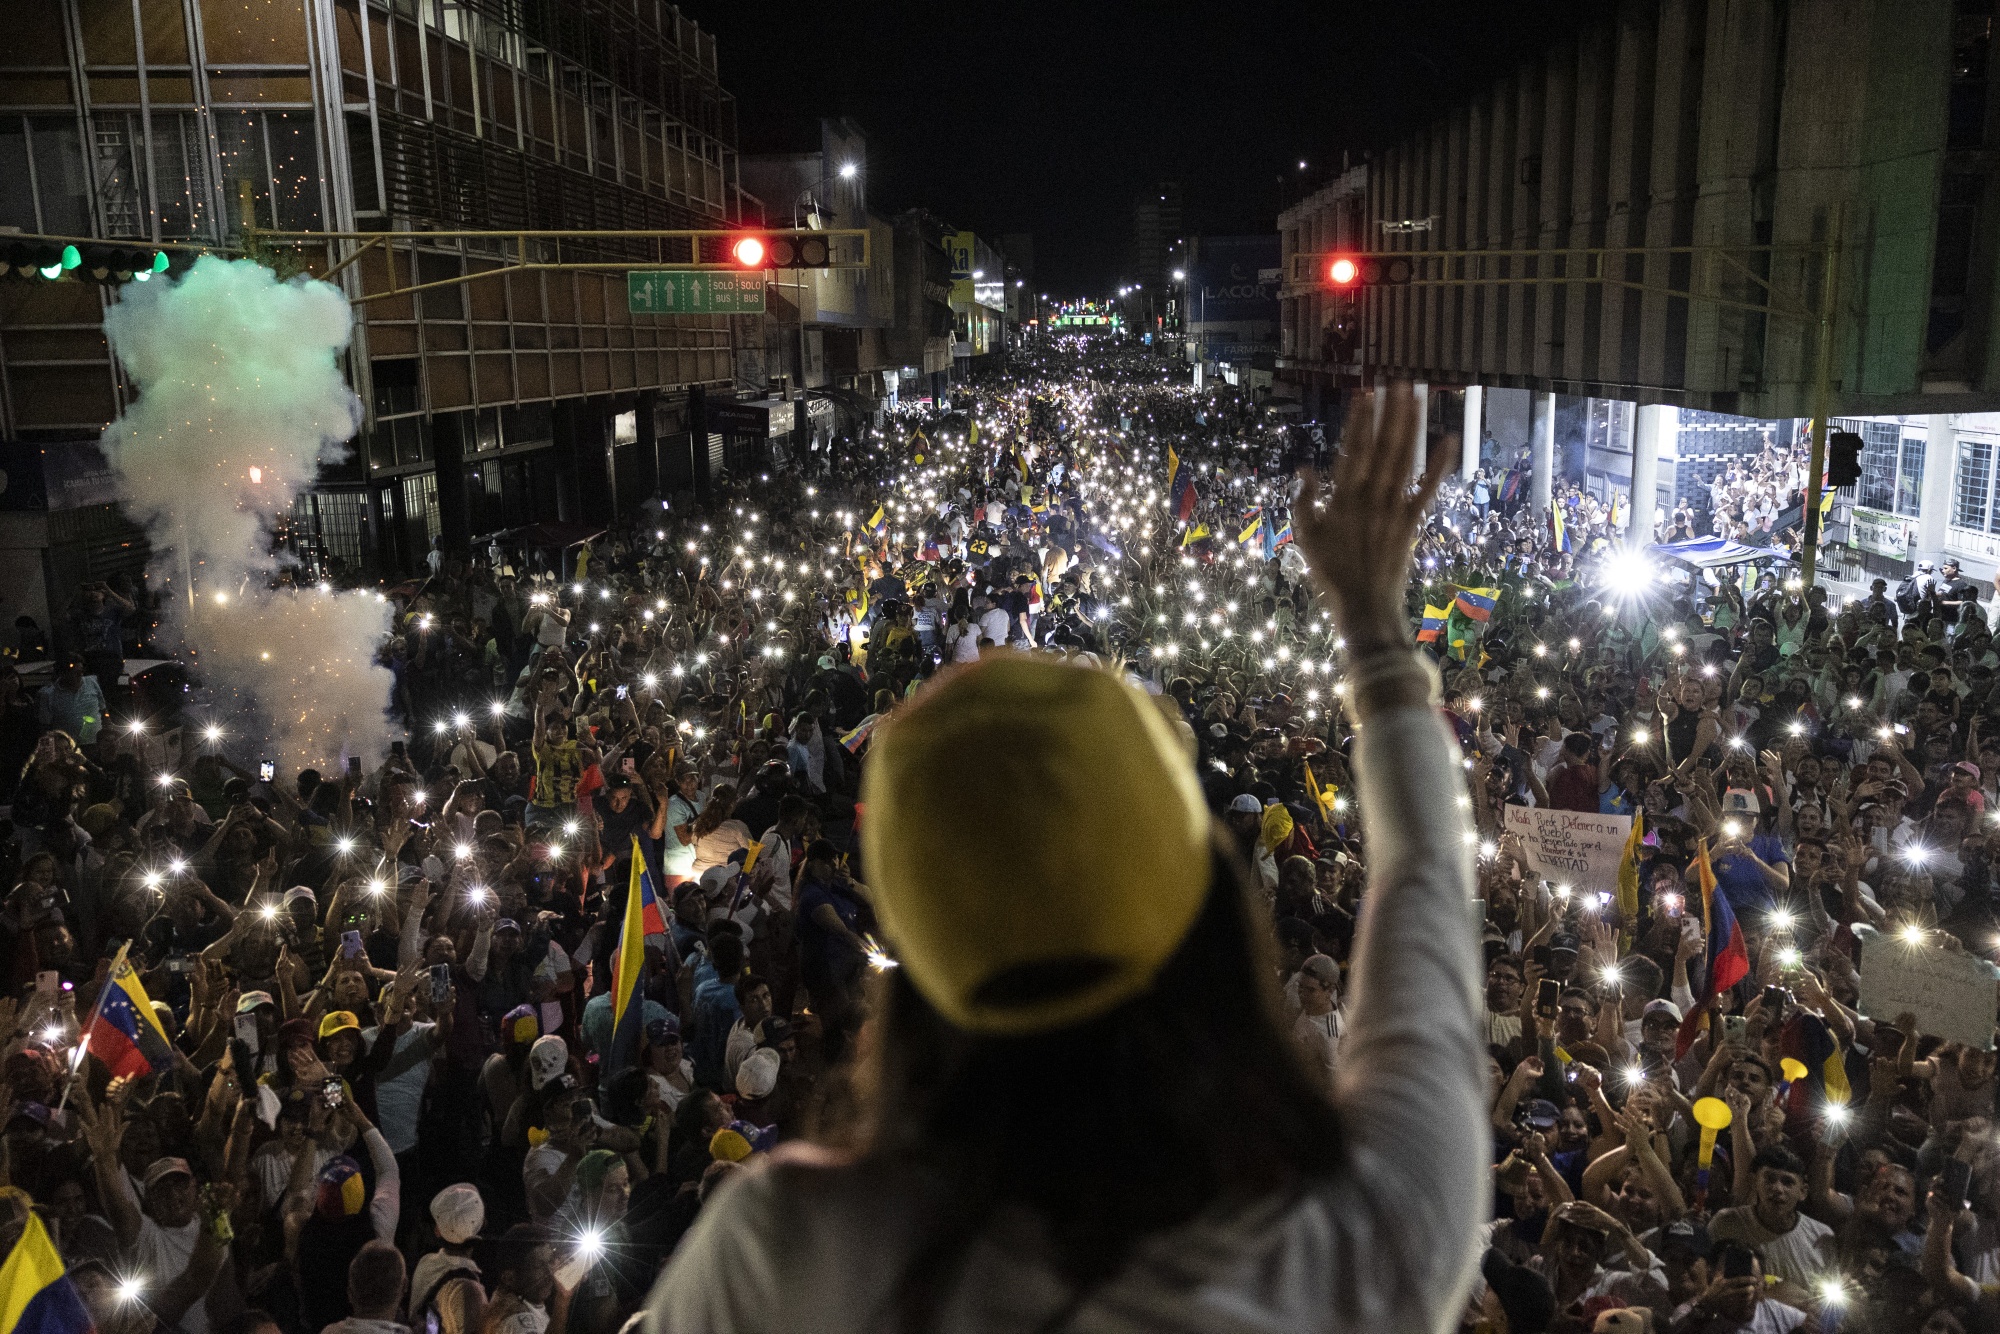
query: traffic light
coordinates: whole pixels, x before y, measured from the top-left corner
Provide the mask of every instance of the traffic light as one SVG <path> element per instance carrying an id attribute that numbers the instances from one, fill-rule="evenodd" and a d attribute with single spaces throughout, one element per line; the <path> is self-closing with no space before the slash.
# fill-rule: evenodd
<path id="1" fill-rule="evenodd" d="M 1827 437 L 1828 453 L 1826 479 L 1828 486 L 1839 487 L 1855 485 L 1862 479 L 1860 454 L 1863 444 L 1862 437 L 1856 433 L 1844 431 L 1833 431 Z"/>
<path id="2" fill-rule="evenodd" d="M 1408 258 L 1400 256 L 1334 255 L 1326 264 L 1325 273 L 1328 284 L 1336 290 L 1352 290 L 1363 287 L 1385 285 L 1407 285 L 1414 277 L 1414 263 Z"/>
<path id="3" fill-rule="evenodd" d="M 760 234 L 747 234 L 733 240 L 728 248 L 731 261 L 743 269 L 794 269 L 827 267 L 832 261 L 831 248 L 826 237 L 810 232 L 797 231 Z"/>
<path id="4" fill-rule="evenodd" d="M 133 280 L 145 281 L 168 268 L 169 257 L 166 251 L 123 243 L 57 243 L 49 241 L 23 240 L 0 245 L 0 276 L 16 276 L 24 279 L 53 281 L 69 277 L 103 283 L 120 283 Z"/>

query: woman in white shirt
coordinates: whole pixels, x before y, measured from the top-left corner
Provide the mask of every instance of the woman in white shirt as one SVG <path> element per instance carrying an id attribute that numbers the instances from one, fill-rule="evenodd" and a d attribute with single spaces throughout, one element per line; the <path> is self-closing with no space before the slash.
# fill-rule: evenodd
<path id="1" fill-rule="evenodd" d="M 693 824 L 694 852 L 692 878 L 697 878 L 713 867 L 727 863 L 732 853 L 748 847 L 752 837 L 746 823 L 733 817 L 733 806 L 738 794 L 733 784 L 723 783 L 717 785 Z"/>

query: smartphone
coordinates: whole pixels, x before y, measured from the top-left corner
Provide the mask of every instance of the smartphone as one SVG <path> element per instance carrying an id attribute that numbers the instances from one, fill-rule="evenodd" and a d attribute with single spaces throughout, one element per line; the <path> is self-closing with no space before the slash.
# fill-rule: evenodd
<path id="1" fill-rule="evenodd" d="M 342 932 L 341 943 L 341 953 L 344 958 L 359 958 L 363 952 L 362 936 L 358 930 L 346 930 Z"/>
<path id="2" fill-rule="evenodd" d="M 1536 1013 L 1539 1018 L 1551 1019 L 1557 1016 L 1562 987 L 1560 982 L 1554 979 L 1544 979 L 1539 983 L 1536 1004 Z"/>
<path id="3" fill-rule="evenodd" d="M 1961 1161 L 1955 1155 L 1945 1162 L 1937 1190 L 1941 1197 L 1950 1203 L 1955 1213 L 1967 1208 L 1971 1168 L 1970 1164 Z"/>
<path id="4" fill-rule="evenodd" d="M 274 762 L 267 760 L 260 763 L 259 768 L 259 780 L 268 784 L 275 778 L 275 766 Z"/>
<path id="5" fill-rule="evenodd" d="M 1766 986 L 1763 992 L 1763 1007 L 1768 1022 L 1775 1024 L 1781 1016 L 1784 1006 L 1789 998 L 1786 989 L 1779 985 Z"/>
<path id="6" fill-rule="evenodd" d="M 437 964 L 430 967 L 430 994 L 433 1005 L 441 1006 L 449 1002 L 451 983 L 451 964 Z"/>
<path id="7" fill-rule="evenodd" d="M 321 1089 L 321 1100 L 328 1109 L 340 1107 L 344 1100 L 342 1081 L 339 1076 L 329 1076 L 323 1082 Z"/>
<path id="8" fill-rule="evenodd" d="M 628 756 L 623 759 L 622 764 L 623 771 L 628 775 L 636 775 L 638 771 L 636 759 Z"/>
<path id="9" fill-rule="evenodd" d="M 1548 945 L 1537 945 L 1531 952 L 1531 958 L 1538 968 L 1546 972 L 1552 967 L 1552 951 Z"/>
<path id="10" fill-rule="evenodd" d="M 615 694 L 618 699 L 623 700 L 629 698 L 629 687 L 625 685 L 621 685 L 616 688 Z"/>
<path id="11" fill-rule="evenodd" d="M 1755 1256 L 1748 1248 L 1736 1247 L 1724 1256 L 1720 1269 L 1722 1278 L 1746 1278 L 1752 1276 Z"/>
<path id="12" fill-rule="evenodd" d="M 406 745 L 404 741 L 398 740 L 391 743 L 390 753 L 399 763 L 405 759 L 406 751 Z"/>
<path id="13" fill-rule="evenodd" d="M 255 1013 L 242 1013 L 234 1017 L 234 1035 L 237 1040 L 245 1044 L 253 1054 L 258 1054 L 260 1045 L 258 1028 Z"/>
<path id="14" fill-rule="evenodd" d="M 348 757 L 347 764 L 347 774 L 351 780 L 359 780 L 362 774 L 361 758 L 357 755 Z"/>
<path id="15" fill-rule="evenodd" d="M 1876 1053 L 1886 1058 L 1892 1059 L 1898 1056 L 1906 1036 L 1895 1027 L 1878 1023 L 1874 1028 Z"/>
<path id="16" fill-rule="evenodd" d="M 1743 1015 L 1725 1015 L 1722 1019 L 1722 1030 L 1725 1041 L 1739 1043 L 1747 1042 L 1747 1021 Z"/>
<path id="17" fill-rule="evenodd" d="M 58 994 L 60 981 L 60 973 L 54 970 L 43 970 L 36 973 L 35 988 L 37 994 L 46 997 L 52 998 Z"/>

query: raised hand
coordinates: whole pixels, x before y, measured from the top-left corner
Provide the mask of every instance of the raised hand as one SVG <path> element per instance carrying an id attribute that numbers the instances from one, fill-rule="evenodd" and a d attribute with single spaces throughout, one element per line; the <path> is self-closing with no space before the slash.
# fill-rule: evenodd
<path id="1" fill-rule="evenodd" d="M 1325 490 L 1313 470 L 1301 473 L 1302 488 L 1293 515 L 1293 527 L 1301 552 L 1332 607 L 1334 619 L 1354 654 L 1408 645 L 1413 637 L 1403 603 L 1412 551 L 1422 519 L 1459 454 L 1454 437 L 1445 439 L 1432 449 L 1421 482 L 1412 487 L 1418 423 L 1414 394 L 1406 382 L 1390 388 L 1377 426 L 1373 393 L 1359 399 L 1351 415 L 1344 449 L 1335 467 L 1331 492 Z"/>

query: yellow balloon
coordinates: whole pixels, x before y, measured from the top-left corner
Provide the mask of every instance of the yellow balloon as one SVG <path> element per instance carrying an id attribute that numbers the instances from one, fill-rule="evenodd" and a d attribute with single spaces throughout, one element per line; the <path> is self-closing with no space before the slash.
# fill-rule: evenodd
<path id="1" fill-rule="evenodd" d="M 1784 1056 L 1781 1060 L 1781 1070 L 1786 1080 L 1795 1082 L 1806 1078 L 1808 1074 L 1808 1068 L 1801 1062 L 1794 1058 Z"/>
<path id="2" fill-rule="evenodd" d="M 1698 1124 L 1707 1130 L 1718 1131 L 1728 1127 L 1734 1118 L 1728 1105 L 1720 1099 L 1712 1097 L 1706 1097 L 1695 1101 L 1692 1109 L 1694 1117 Z"/>

